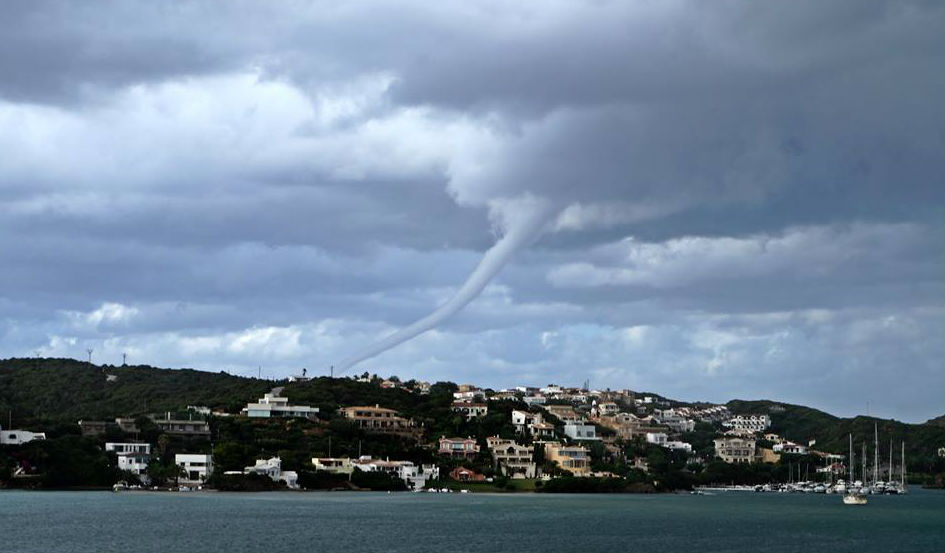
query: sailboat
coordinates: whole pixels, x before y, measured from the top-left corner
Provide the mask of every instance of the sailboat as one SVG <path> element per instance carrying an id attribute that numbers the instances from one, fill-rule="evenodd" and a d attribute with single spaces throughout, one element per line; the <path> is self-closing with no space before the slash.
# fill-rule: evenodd
<path id="1" fill-rule="evenodd" d="M 846 505 L 863 505 L 867 504 L 867 498 L 859 489 L 851 485 L 843 496 L 843 503 Z M 849 476 L 850 482 L 854 482 L 854 466 L 855 468 L 853 453 L 852 432 L 849 439 L 850 440 L 849 453 Z"/>

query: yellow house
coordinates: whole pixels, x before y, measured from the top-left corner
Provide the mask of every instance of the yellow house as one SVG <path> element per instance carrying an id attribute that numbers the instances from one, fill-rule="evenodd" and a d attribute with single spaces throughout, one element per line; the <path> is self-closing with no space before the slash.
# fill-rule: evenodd
<path id="1" fill-rule="evenodd" d="M 588 449 L 582 446 L 574 445 L 565 445 L 555 442 L 549 442 L 544 444 L 544 450 L 546 459 L 555 463 L 561 468 L 570 472 L 575 476 L 588 476 L 590 473 L 590 461 Z"/>

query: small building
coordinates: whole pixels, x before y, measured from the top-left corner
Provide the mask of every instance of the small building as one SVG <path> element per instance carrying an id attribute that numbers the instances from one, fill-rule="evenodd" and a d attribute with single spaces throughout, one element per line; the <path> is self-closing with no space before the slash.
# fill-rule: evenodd
<path id="1" fill-rule="evenodd" d="M 692 445 L 686 442 L 680 441 L 666 441 L 662 446 L 668 449 L 684 451 L 688 453 L 692 453 Z"/>
<path id="2" fill-rule="evenodd" d="M 601 439 L 596 436 L 596 427 L 591 424 L 572 422 L 564 424 L 564 434 L 574 440 L 595 441 Z"/>
<path id="3" fill-rule="evenodd" d="M 452 438 L 440 437 L 438 444 L 438 454 L 442 456 L 447 456 L 453 458 L 467 458 L 474 457 L 480 452 L 480 447 L 473 438 Z"/>
<path id="4" fill-rule="evenodd" d="M 321 458 L 312 458 L 312 464 L 317 471 L 324 471 L 337 474 L 351 474 L 353 471 L 353 467 L 350 458 L 331 458 L 329 457 Z"/>
<path id="5" fill-rule="evenodd" d="M 728 437 L 714 439 L 715 450 L 716 456 L 720 458 L 727 463 L 752 463 L 755 457 L 755 440 L 750 438 Z"/>
<path id="6" fill-rule="evenodd" d="M 470 469 L 463 467 L 457 467 L 450 472 L 449 475 L 452 479 L 461 482 L 478 482 L 485 481 L 485 476 Z"/>
<path id="7" fill-rule="evenodd" d="M 587 476 L 590 471 L 589 451 L 583 446 L 573 445 L 565 445 L 555 442 L 549 442 L 544 444 L 545 457 L 556 464 L 562 469 L 570 472 L 575 476 Z"/>
<path id="8" fill-rule="evenodd" d="M 288 398 L 281 397 L 276 393 L 266 393 L 257 403 L 249 403 L 240 413 L 252 418 L 293 417 L 311 419 L 315 419 L 319 411 L 319 408 L 302 405 L 292 405 L 288 403 Z"/>
<path id="9" fill-rule="evenodd" d="M 185 476 L 180 479 L 180 483 L 199 485 L 204 483 L 213 472 L 212 456 L 208 454 L 175 454 L 175 464 L 183 468 Z"/>
<path id="10" fill-rule="evenodd" d="M 484 416 L 488 413 L 488 406 L 484 403 L 479 403 L 462 401 L 452 402 L 452 410 L 455 412 L 460 413 L 468 420 L 479 417 Z"/>

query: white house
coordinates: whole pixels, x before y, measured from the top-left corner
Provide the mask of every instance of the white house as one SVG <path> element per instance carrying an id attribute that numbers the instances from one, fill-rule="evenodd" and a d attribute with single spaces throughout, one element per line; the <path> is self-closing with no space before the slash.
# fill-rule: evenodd
<path id="1" fill-rule="evenodd" d="M 686 451 L 688 453 L 692 453 L 692 447 L 690 443 L 679 441 L 666 441 L 662 446 L 669 449 Z"/>
<path id="2" fill-rule="evenodd" d="M 132 442 L 128 443 L 110 442 L 105 443 L 105 450 L 116 453 L 119 469 L 133 473 L 147 483 L 146 471 L 151 458 L 151 445 L 147 443 Z"/>
<path id="3" fill-rule="evenodd" d="M 287 487 L 295 489 L 299 487 L 297 482 L 298 474 L 294 471 L 281 471 L 281 459 L 278 457 L 273 457 L 269 459 L 259 459 L 254 466 L 244 468 L 244 474 L 257 474 L 265 476 L 277 482 L 282 481 L 286 483 Z"/>
<path id="4" fill-rule="evenodd" d="M 5 445 L 21 445 L 36 440 L 45 440 L 46 438 L 45 433 L 36 433 L 24 430 L 0 430 L 0 444 Z"/>
<path id="5" fill-rule="evenodd" d="M 764 432 L 771 424 L 771 420 L 769 416 L 765 414 L 753 414 L 749 415 L 738 415 L 722 423 L 722 426 L 736 430 L 746 430 L 752 432 Z"/>
<path id="6" fill-rule="evenodd" d="M 366 472 L 384 472 L 394 477 L 399 478 L 404 481 L 408 488 L 415 489 L 425 488 L 428 480 L 435 480 L 439 478 L 439 468 L 435 465 L 417 465 L 409 461 L 400 461 L 378 460 L 374 459 L 369 456 L 363 456 L 350 462 L 353 467 Z"/>
<path id="7" fill-rule="evenodd" d="M 212 473 L 213 469 L 211 454 L 175 454 L 175 463 L 184 469 L 186 476 L 180 479 L 181 483 L 192 484 L 203 484 Z"/>
<path id="8" fill-rule="evenodd" d="M 808 452 L 808 447 L 788 441 L 784 441 L 773 445 L 772 450 L 777 453 L 806 455 Z"/>
<path id="9" fill-rule="evenodd" d="M 656 409 L 653 414 L 661 424 L 669 427 L 678 432 L 693 432 L 695 425 L 695 421 L 687 418 L 681 413 L 673 409 L 663 409 L 665 410 Z"/>
<path id="10" fill-rule="evenodd" d="M 594 425 L 575 422 L 569 422 L 564 425 L 564 434 L 570 438 L 576 440 L 600 440 L 596 435 L 596 428 Z"/>
<path id="11" fill-rule="evenodd" d="M 668 442 L 668 438 L 666 433 L 658 432 L 646 432 L 646 442 L 657 445 L 663 446 Z"/>
<path id="12" fill-rule="evenodd" d="M 267 393 L 256 403 L 249 403 L 241 412 L 249 417 L 258 418 L 285 417 L 296 417 L 312 419 L 316 418 L 319 408 L 301 405 L 292 405 L 288 403 L 288 399 L 273 393 Z"/>

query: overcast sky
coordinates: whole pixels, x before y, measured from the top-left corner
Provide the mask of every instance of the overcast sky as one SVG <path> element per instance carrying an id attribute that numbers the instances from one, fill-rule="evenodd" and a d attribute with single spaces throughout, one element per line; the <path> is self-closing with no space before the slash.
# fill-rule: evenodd
<path id="1" fill-rule="evenodd" d="M 457 291 L 488 250 L 540 204 L 544 221 L 473 303 L 440 326 L 351 369 L 432 381 L 445 379 L 497 387 L 555 383 L 653 391 L 684 400 L 770 399 L 806 404 L 843 416 L 866 413 L 918 422 L 945 412 L 945 46 L 945 10 L 941 1 L 681 2 L 331 2 L 3 2 L 0 14 L 0 356 L 63 356 L 119 365 L 123 351 L 132 363 L 276 376 L 319 373 L 435 309 Z"/>

